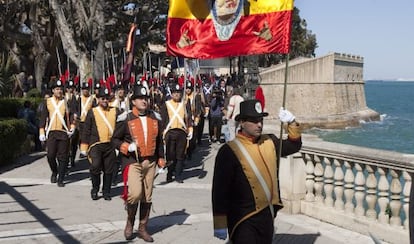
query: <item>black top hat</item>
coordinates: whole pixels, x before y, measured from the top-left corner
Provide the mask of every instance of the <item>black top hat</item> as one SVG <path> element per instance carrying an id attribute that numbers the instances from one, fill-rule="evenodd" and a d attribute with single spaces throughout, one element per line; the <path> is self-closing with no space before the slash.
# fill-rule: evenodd
<path id="1" fill-rule="evenodd" d="M 148 91 L 147 90 L 145 86 L 141 85 L 137 85 L 133 87 L 132 92 L 133 92 L 131 98 L 132 100 L 137 98 L 148 97 L 149 97 Z"/>
<path id="2" fill-rule="evenodd" d="M 186 84 L 186 89 L 193 89 L 193 83 L 192 85 L 191 81 L 187 81 Z"/>
<path id="3" fill-rule="evenodd" d="M 101 84 L 97 81 L 96 83 L 95 81 L 94 89 L 100 89 L 101 88 Z"/>
<path id="4" fill-rule="evenodd" d="M 66 83 L 67 87 L 68 88 L 72 88 L 76 87 L 76 86 L 73 80 L 70 80 Z"/>
<path id="5" fill-rule="evenodd" d="M 88 82 L 83 82 L 81 85 L 81 89 L 89 89 L 90 87 Z"/>
<path id="6" fill-rule="evenodd" d="M 240 112 L 235 118 L 236 122 L 247 118 L 259 118 L 268 116 L 268 113 L 263 111 L 261 104 L 258 100 L 255 99 L 251 100 L 247 100 L 240 103 Z"/>
<path id="7" fill-rule="evenodd" d="M 110 96 L 110 92 L 109 89 L 103 86 L 99 88 L 99 91 L 97 95 L 98 98 L 104 97 L 108 97 Z"/>
<path id="8" fill-rule="evenodd" d="M 178 92 L 182 91 L 182 89 L 180 85 L 178 84 L 171 84 L 173 85 L 169 88 L 171 88 L 171 92 Z"/>
<path id="9" fill-rule="evenodd" d="M 57 80 L 53 82 L 52 81 L 51 88 L 52 89 L 53 89 L 57 87 L 63 87 L 63 82 L 61 80 Z"/>

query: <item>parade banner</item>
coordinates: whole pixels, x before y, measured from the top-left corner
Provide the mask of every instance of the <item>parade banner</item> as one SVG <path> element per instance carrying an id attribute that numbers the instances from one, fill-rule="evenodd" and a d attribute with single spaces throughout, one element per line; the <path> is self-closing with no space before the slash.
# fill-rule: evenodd
<path id="1" fill-rule="evenodd" d="M 181 56 L 189 58 L 209 59 L 222 57 L 274 53 L 286 54 L 290 51 L 291 20 L 293 12 L 293 0 L 257 0 L 253 1 L 235 0 L 170 0 L 167 23 L 167 54 L 174 56 Z"/>

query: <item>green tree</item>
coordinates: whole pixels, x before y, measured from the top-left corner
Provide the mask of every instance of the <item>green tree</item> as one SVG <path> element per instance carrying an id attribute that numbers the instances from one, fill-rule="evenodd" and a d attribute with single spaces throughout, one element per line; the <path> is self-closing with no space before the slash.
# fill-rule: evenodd
<path id="1" fill-rule="evenodd" d="M 14 64 L 11 57 L 3 53 L 0 57 L 0 97 L 6 97 L 11 96 L 13 88 L 14 74 L 13 76 L 14 68 Z"/>

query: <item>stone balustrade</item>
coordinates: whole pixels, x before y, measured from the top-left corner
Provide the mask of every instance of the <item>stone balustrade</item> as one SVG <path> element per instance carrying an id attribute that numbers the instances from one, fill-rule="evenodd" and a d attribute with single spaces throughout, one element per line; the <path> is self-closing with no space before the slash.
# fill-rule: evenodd
<path id="1" fill-rule="evenodd" d="M 341 227 L 367 235 L 371 234 L 376 237 L 390 243 L 409 243 L 409 231 L 408 217 L 410 192 L 412 180 L 411 176 L 414 172 L 414 155 L 327 142 L 313 140 L 305 141 L 300 152 L 281 161 L 280 169 L 281 193 L 285 210 L 293 214 L 304 214 Z"/>

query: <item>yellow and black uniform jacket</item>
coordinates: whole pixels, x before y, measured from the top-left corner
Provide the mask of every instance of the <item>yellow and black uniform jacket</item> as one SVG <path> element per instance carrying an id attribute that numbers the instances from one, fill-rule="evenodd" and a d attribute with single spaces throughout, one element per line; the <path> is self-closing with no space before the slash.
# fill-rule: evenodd
<path id="1" fill-rule="evenodd" d="M 192 125 L 193 123 L 191 118 L 192 118 L 191 110 L 187 110 L 185 101 L 182 105 L 180 109 L 178 109 L 180 105 L 180 102 L 175 102 L 173 99 L 166 101 L 164 105 L 161 108 L 161 109 L 160 113 L 162 118 L 163 124 L 163 130 L 165 134 L 168 130 L 175 129 L 180 129 L 187 133 L 189 133 L 193 131 Z M 168 102 L 175 110 L 179 110 L 175 112 L 177 112 L 179 117 L 183 120 L 184 124 L 183 125 L 180 121 L 174 114 L 175 111 L 172 111 L 168 105 L 167 106 Z M 172 120 L 171 122 L 169 121 Z"/>
<path id="2" fill-rule="evenodd" d="M 198 124 L 200 120 L 200 118 L 204 112 L 204 107 L 202 103 L 201 95 L 193 92 L 189 95 L 187 95 L 185 96 L 186 106 L 187 111 L 191 111 L 192 119 L 195 124 Z"/>
<path id="3" fill-rule="evenodd" d="M 80 122 L 85 122 L 88 111 L 93 107 L 94 99 L 95 98 L 91 95 L 87 97 L 82 94 L 78 100 L 78 115 L 80 119 Z"/>
<path id="4" fill-rule="evenodd" d="M 245 220 L 253 217 L 261 211 L 269 207 L 269 202 L 260 183 L 248 162 L 247 162 L 233 140 L 221 147 L 216 156 L 213 180 L 212 193 L 212 200 L 214 229 L 228 228 L 231 237 L 238 225 Z M 274 134 L 265 134 L 260 136 L 256 142 L 250 138 L 240 133 L 235 136 L 242 144 L 252 158 L 257 168 L 263 177 L 271 194 L 271 202 L 275 212 L 283 207 L 280 197 L 278 174 L 279 166 L 276 153 L 279 152 L 279 140 Z M 301 146 L 301 136 L 298 125 L 295 123 L 288 126 L 288 139 L 282 140 L 282 157 L 292 154 L 300 150 Z"/>
<path id="5" fill-rule="evenodd" d="M 39 135 L 46 135 L 47 128 L 49 128 L 49 133 L 52 131 L 56 131 L 67 132 L 65 127 L 62 123 L 62 121 L 59 117 L 58 114 L 62 117 L 66 126 L 68 130 L 74 129 L 75 125 L 73 119 L 73 112 L 74 108 L 69 107 L 64 98 L 58 100 L 55 96 L 51 96 L 53 97 L 47 98 L 44 102 L 43 108 L 41 111 L 39 123 Z M 59 111 L 57 112 L 59 113 L 54 116 L 56 110 L 54 104 L 58 107 Z"/>
<path id="6" fill-rule="evenodd" d="M 86 117 L 84 127 L 81 133 L 81 142 L 80 151 L 87 151 L 95 145 L 102 143 L 110 143 L 116 123 L 117 116 L 119 112 L 116 108 L 110 107 L 104 109 L 98 106 L 89 110 Z M 107 120 L 110 126 L 108 126 L 98 110 L 100 110 Z"/>
<path id="7" fill-rule="evenodd" d="M 112 139 L 112 144 L 121 152 L 123 167 L 132 163 L 137 162 L 137 160 L 135 152 L 128 152 L 129 144 L 134 141 L 139 149 L 138 157 L 138 161 L 142 161 L 146 158 L 152 160 L 157 160 L 160 158 L 164 158 L 164 147 L 163 145 L 161 119 L 160 115 L 153 111 L 149 111 L 144 115 L 146 119 L 147 131 L 147 136 L 145 141 L 143 125 L 138 111 L 134 106 L 132 111 L 127 115 L 125 120 L 117 122 L 115 130 Z"/>

